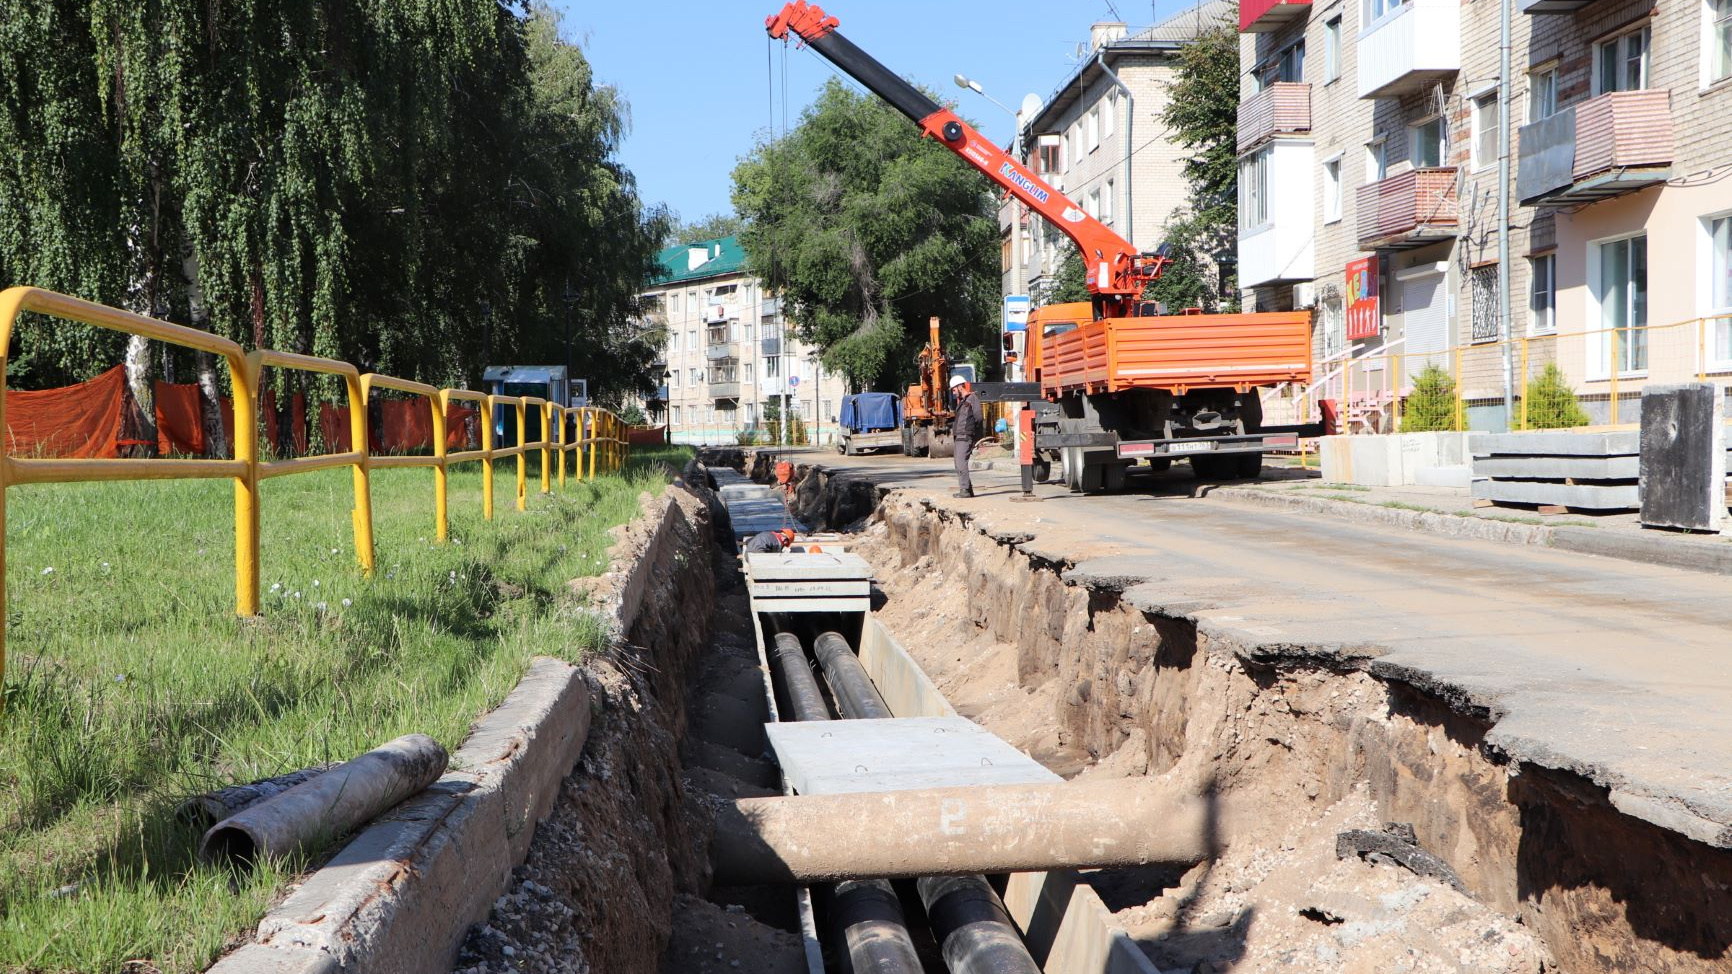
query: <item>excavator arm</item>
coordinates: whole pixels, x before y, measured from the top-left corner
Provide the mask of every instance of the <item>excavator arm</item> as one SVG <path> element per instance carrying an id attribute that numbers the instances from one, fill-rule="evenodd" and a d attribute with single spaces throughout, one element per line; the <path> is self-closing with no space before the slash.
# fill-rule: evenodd
<path id="1" fill-rule="evenodd" d="M 1139 254 L 1133 245 L 1079 207 L 957 116 L 861 50 L 837 31 L 838 20 L 805 0 L 790 0 L 779 13 L 768 18 L 765 25 L 772 39 L 785 39 L 791 33 L 913 121 L 928 136 L 937 140 L 1067 235 L 1077 245 L 1084 258 L 1086 282 L 1099 317 L 1123 317 L 1137 314 L 1139 298 L 1147 284 L 1159 276 L 1167 260 L 1164 247 L 1152 254 Z"/>

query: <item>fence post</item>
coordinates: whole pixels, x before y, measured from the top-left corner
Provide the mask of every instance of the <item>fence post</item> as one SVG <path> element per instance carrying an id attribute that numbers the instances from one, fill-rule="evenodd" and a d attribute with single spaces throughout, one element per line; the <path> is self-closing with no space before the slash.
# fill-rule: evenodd
<path id="1" fill-rule="evenodd" d="M 433 413 L 434 458 L 436 542 L 443 543 L 449 539 L 447 466 L 448 446 L 448 414 L 443 396 L 428 397 Z"/>
<path id="2" fill-rule="evenodd" d="M 343 378 L 348 390 L 350 406 L 351 448 L 360 454 L 353 466 L 355 505 L 353 512 L 356 551 L 359 564 L 364 574 L 371 575 L 374 569 L 374 548 L 372 515 L 370 499 L 370 468 L 371 446 L 368 434 L 368 403 L 357 376 L 344 374 Z"/>
<path id="3" fill-rule="evenodd" d="M 540 409 L 542 429 L 539 439 L 542 445 L 539 449 L 540 459 L 540 493 L 545 494 L 551 493 L 551 451 L 548 445 L 553 436 L 551 422 L 553 403 L 544 403 Z"/>
<path id="4" fill-rule="evenodd" d="M 1521 340 L 1521 362 L 1522 374 L 1520 390 L 1520 429 L 1527 429 L 1529 421 L 1529 386 L 1530 382 L 1529 361 L 1529 338 L 1525 337 Z"/>
<path id="5" fill-rule="evenodd" d="M 568 407 L 562 407 L 554 406 L 554 412 L 558 419 L 558 426 L 556 443 L 557 447 L 556 454 L 558 458 L 558 483 L 562 493 L 566 486 L 567 450 L 567 418 L 570 411 Z"/>
<path id="6" fill-rule="evenodd" d="M 526 423 L 526 405 L 521 397 L 517 397 L 514 408 L 517 428 L 516 456 L 516 510 L 525 512 L 527 508 L 526 495 L 527 486 Z"/>
<path id="7" fill-rule="evenodd" d="M 483 512 L 485 520 L 492 520 L 494 516 L 494 503 L 495 477 L 493 452 L 496 447 L 494 423 L 495 410 L 494 397 L 489 394 L 481 404 L 480 424 L 482 436 L 482 447 L 484 455 L 482 460 L 483 482 Z"/>
<path id="8" fill-rule="evenodd" d="M 233 394 L 233 426 L 235 459 L 245 464 L 243 474 L 235 479 L 236 587 L 236 615 L 243 617 L 257 616 L 260 611 L 260 539 L 258 433 L 257 393 L 260 370 L 250 358 L 229 362 Z"/>
<path id="9" fill-rule="evenodd" d="M 1708 318 L 1699 317 L 1696 321 L 1697 330 L 1698 360 L 1698 382 L 1706 382 L 1706 326 Z"/>
<path id="10" fill-rule="evenodd" d="M 599 441 L 599 416 L 594 407 L 586 407 L 585 412 L 584 435 L 583 440 L 588 462 L 588 471 L 586 479 L 593 480 L 597 474 L 598 451 Z"/>
<path id="11" fill-rule="evenodd" d="M 1609 418 L 1610 425 L 1617 425 L 1619 421 L 1618 387 L 1621 357 L 1619 343 L 1621 329 L 1613 327 L 1611 337 L 1611 354 Z"/>
<path id="12" fill-rule="evenodd" d="M 1459 345 L 1453 349 L 1453 363 L 1454 381 L 1453 388 L 1454 408 L 1453 431 L 1461 432 L 1465 429 L 1464 412 L 1464 394 L 1462 384 L 1462 351 Z"/>

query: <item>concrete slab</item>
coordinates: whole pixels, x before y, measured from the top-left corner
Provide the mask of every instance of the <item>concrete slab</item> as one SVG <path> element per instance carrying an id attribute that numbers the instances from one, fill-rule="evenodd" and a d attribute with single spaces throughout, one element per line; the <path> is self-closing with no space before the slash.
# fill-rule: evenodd
<path id="1" fill-rule="evenodd" d="M 1560 432 L 1489 433 L 1472 434 L 1469 447 L 1474 456 L 1495 455 L 1531 456 L 1535 455 L 1594 456 L 1635 455 L 1639 453 L 1640 434 L 1638 430 L 1582 433 Z"/>
<path id="2" fill-rule="evenodd" d="M 804 581 L 846 579 L 871 579 L 871 567 L 862 557 L 847 553 L 754 553 L 744 555 L 747 576 L 750 581 Z"/>
<path id="3" fill-rule="evenodd" d="M 1552 505 L 1595 510 L 1625 510 L 1638 508 L 1640 504 L 1640 489 L 1635 483 L 1610 485 L 1572 484 L 1546 481 L 1476 480 L 1471 485 L 1472 497 L 1499 502 Z"/>
<path id="4" fill-rule="evenodd" d="M 1411 482 L 1419 486 L 1448 487 L 1465 489 L 1470 485 L 1474 474 L 1473 468 L 1463 464 L 1416 469 Z"/>
<path id="5" fill-rule="evenodd" d="M 966 717 L 913 717 L 904 718 L 776 723 L 766 725 L 766 732 L 787 781 L 800 794 L 860 793 L 993 784 L 1041 784 L 1063 780 L 1031 758 Z"/>
<path id="6" fill-rule="evenodd" d="M 1471 469 L 1476 476 L 1499 478 L 1622 480 L 1636 480 L 1639 472 L 1639 457 L 1619 456 L 1475 456 Z"/>

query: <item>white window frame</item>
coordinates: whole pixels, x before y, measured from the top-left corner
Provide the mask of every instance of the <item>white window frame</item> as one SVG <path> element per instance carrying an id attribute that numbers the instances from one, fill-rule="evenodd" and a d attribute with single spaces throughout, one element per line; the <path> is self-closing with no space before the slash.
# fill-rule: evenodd
<path id="1" fill-rule="evenodd" d="M 1343 16 L 1340 12 L 1324 21 L 1324 83 L 1328 84 L 1338 79 L 1340 75 L 1340 57 Z"/>
<path id="2" fill-rule="evenodd" d="M 1409 124 L 1407 128 L 1408 148 L 1408 159 L 1414 169 L 1447 167 L 1449 157 L 1449 129 L 1447 119 L 1442 115 L 1434 115 Z M 1420 142 L 1419 132 L 1435 123 L 1438 125 L 1439 133 L 1437 144 L 1438 159 L 1434 165 L 1421 165 L 1418 152 Z"/>
<path id="3" fill-rule="evenodd" d="M 1629 30 L 1595 43 L 1591 65 L 1592 95 L 1597 96 L 1612 91 L 1646 90 L 1650 85 L 1652 69 L 1652 34 L 1650 25 L 1645 24 L 1635 29 Z M 1641 37 L 1642 47 L 1639 65 L 1640 83 L 1633 88 L 1623 86 L 1623 73 L 1629 59 L 1629 41 Z M 1619 87 L 1607 88 L 1603 85 L 1604 75 L 1603 62 L 1609 51 L 1616 52 L 1609 56 L 1615 56 Z"/>
<path id="4" fill-rule="evenodd" d="M 1527 123 L 1540 121 L 1556 113 L 1558 109 L 1558 92 L 1559 70 L 1557 65 L 1553 63 L 1543 68 L 1530 72 L 1528 78 Z"/>
<path id="5" fill-rule="evenodd" d="M 1100 191 L 1098 188 L 1089 192 L 1085 198 L 1085 211 L 1091 217 L 1098 220 L 1100 211 Z"/>
<path id="6" fill-rule="evenodd" d="M 1732 79 L 1732 0 L 1703 0 L 1701 52 L 1702 50 L 1701 87 L 1708 88 Z"/>
<path id="7" fill-rule="evenodd" d="M 1105 224 L 1112 225 L 1116 208 L 1116 187 L 1114 179 L 1109 178 L 1106 182 L 1101 197 L 1099 219 Z"/>
<path id="8" fill-rule="evenodd" d="M 1557 329 L 1556 252 L 1531 256 L 1528 260 L 1529 268 L 1529 299 L 1528 332 L 1529 336 L 1554 335 Z M 1545 300 L 1542 308 L 1539 299 L 1543 293 Z"/>
<path id="9" fill-rule="evenodd" d="M 1361 32 L 1362 36 L 1375 28 L 1382 19 L 1395 13 L 1409 0 L 1361 0 Z"/>
<path id="10" fill-rule="evenodd" d="M 1249 236 L 1265 228 L 1271 223 L 1271 211 L 1269 203 L 1269 168 L 1272 160 L 1273 146 L 1266 146 L 1240 159 L 1239 169 L 1239 190 L 1240 194 L 1239 217 L 1241 234 Z"/>
<path id="11" fill-rule="evenodd" d="M 1097 105 L 1086 114 L 1084 127 L 1087 151 L 1091 153 L 1097 150 L 1101 144 L 1100 123 L 1100 106 Z"/>
<path id="12" fill-rule="evenodd" d="M 1609 380 L 1612 360 L 1611 343 L 1615 336 L 1606 330 L 1604 308 L 1605 286 L 1603 260 L 1604 248 L 1611 245 L 1647 237 L 1646 230 L 1592 240 L 1587 243 L 1587 296 L 1588 302 L 1586 332 L 1588 372 L 1590 380 L 1603 381 Z M 1647 331 L 1646 308 L 1643 308 L 1644 321 L 1642 326 L 1644 345 L 1643 368 L 1631 369 L 1628 364 L 1630 356 L 1626 350 L 1621 350 L 1618 359 L 1620 366 L 1618 378 L 1642 378 L 1647 374 L 1651 349 L 1646 347 Z M 1626 321 L 1634 306 L 1632 293 L 1626 293 Z M 1630 342 L 1630 326 L 1626 326 L 1624 340 Z"/>
<path id="13" fill-rule="evenodd" d="M 1472 166 L 1475 171 L 1481 171 L 1495 166 L 1497 162 L 1498 144 L 1497 136 L 1498 94 L 1495 89 L 1489 93 L 1480 95 L 1471 101 Z M 1491 143 L 1488 147 L 1484 143 L 1489 135 Z"/>
<path id="14" fill-rule="evenodd" d="M 1705 370 L 1713 372 L 1732 372 L 1732 210 L 1703 216 L 1699 223 L 1701 242 L 1698 279 L 1700 283 L 1698 304 L 1706 331 L 1703 353 L 1706 357 Z M 1715 294 L 1716 281 L 1723 282 L 1724 293 Z M 1717 244 L 1725 248 L 1723 252 L 1716 254 Z"/>
<path id="15" fill-rule="evenodd" d="M 1388 177 L 1387 138 L 1380 136 L 1365 144 L 1366 156 L 1365 181 L 1368 184 L 1379 182 Z"/>
<path id="16" fill-rule="evenodd" d="M 1118 110 L 1118 93 L 1116 88 L 1108 91 L 1102 118 L 1102 139 L 1110 138 L 1115 134 L 1116 126 L 1116 117 Z"/>
<path id="17" fill-rule="evenodd" d="M 671 407 L 671 415 L 672 425 L 677 426 L 683 425 L 683 411 L 681 406 L 676 405 Z"/>
<path id="18" fill-rule="evenodd" d="M 1323 191 L 1321 196 L 1323 208 L 1323 222 L 1328 225 L 1343 220 L 1343 208 L 1341 174 L 1342 155 L 1338 154 L 1322 162 Z"/>

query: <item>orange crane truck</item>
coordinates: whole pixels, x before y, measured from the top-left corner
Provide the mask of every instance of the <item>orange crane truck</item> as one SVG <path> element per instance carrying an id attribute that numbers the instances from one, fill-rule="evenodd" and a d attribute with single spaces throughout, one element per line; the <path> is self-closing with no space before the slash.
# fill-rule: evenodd
<path id="1" fill-rule="evenodd" d="M 1185 458 L 1200 478 L 1219 479 L 1257 475 L 1265 449 L 1296 446 L 1299 436 L 1320 435 L 1320 425 L 1265 428 L 1261 422 L 1260 388 L 1286 382 L 1308 382 L 1312 369 L 1309 312 L 1165 315 L 1141 297 L 1169 260 L 1165 246 L 1146 254 L 1079 207 L 957 116 L 865 53 L 837 32 L 838 20 L 807 0 L 794 0 L 765 22 L 771 38 L 786 40 L 790 33 L 913 121 L 928 136 L 944 145 L 1069 237 L 1082 253 L 1091 301 L 1047 306 L 1031 313 L 1021 354 L 1027 383 L 981 384 L 982 398 L 1027 398 L 1037 410 L 1035 426 L 1036 479 L 1047 480 L 1055 462 L 1072 491 L 1122 490 L 1130 467 L 1145 459 L 1157 470 Z"/>

